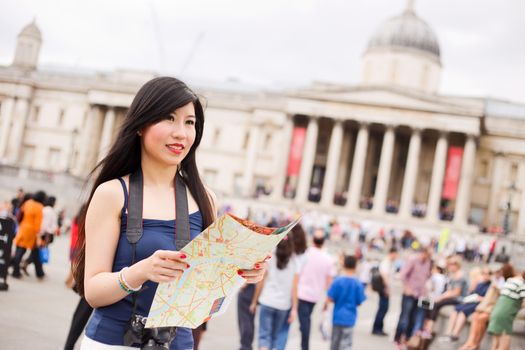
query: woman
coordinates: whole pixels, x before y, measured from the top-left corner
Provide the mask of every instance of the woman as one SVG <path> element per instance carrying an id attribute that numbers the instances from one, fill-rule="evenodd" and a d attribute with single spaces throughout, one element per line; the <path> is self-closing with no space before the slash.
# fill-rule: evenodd
<path id="1" fill-rule="evenodd" d="M 187 189 L 190 237 L 194 238 L 215 219 L 216 213 L 215 195 L 201 183 L 195 160 L 195 153 L 203 135 L 204 119 L 203 109 L 197 96 L 183 82 L 171 77 L 160 77 L 147 82 L 136 95 L 113 145 L 106 156 L 96 167 L 97 175 L 88 203 L 87 215 L 79 221 L 79 255 L 76 263 L 74 275 L 80 293 L 95 310 L 87 326 L 81 349 L 116 349 L 124 349 L 124 338 L 132 313 L 147 317 L 158 283 L 174 281 L 182 275 L 189 265 L 184 260 L 186 256 L 176 250 L 183 247 L 175 247 L 175 218 L 174 181 L 177 173 L 181 175 Z M 141 171 L 143 175 L 143 234 L 136 246 L 136 256 L 132 257 L 132 250 L 126 236 L 129 175 Z M 177 333 L 170 346 L 170 350 L 185 350 L 194 348 L 191 329 L 177 328 Z M 256 269 L 238 271 L 250 283 L 261 281 L 267 264 L 261 261 Z"/>
<path id="2" fill-rule="evenodd" d="M 298 271 L 301 271 L 302 267 L 306 261 L 307 239 L 306 234 L 302 226 L 299 224 L 292 228 L 291 232 L 291 236 L 293 243 L 294 257 L 298 265 Z M 290 323 L 285 322 L 282 327 L 279 331 L 277 337 L 276 349 L 285 349 L 287 341 L 289 332 Z M 288 316 L 292 310 L 288 309 Z"/>
<path id="3" fill-rule="evenodd" d="M 35 266 L 36 275 L 38 279 L 43 279 L 45 275 L 40 258 L 38 242 L 38 235 L 40 231 L 43 217 L 43 204 L 46 198 L 46 194 L 42 191 L 37 191 L 31 199 L 27 200 L 20 209 L 21 214 L 22 213 L 19 229 L 14 241 L 16 247 L 15 256 L 13 260 L 13 269 L 12 276 L 16 278 L 21 278 L 20 267 L 23 256 L 27 250 L 31 250 L 30 258 L 31 258 Z"/>
<path id="4" fill-rule="evenodd" d="M 460 303 L 462 298 L 466 295 L 468 287 L 467 282 L 461 269 L 461 260 L 459 256 L 452 256 L 447 259 L 447 264 L 448 278 L 445 290 L 443 293 L 434 299 L 434 307 L 430 312 L 425 322 L 423 333 L 423 338 L 430 338 L 435 320 L 436 320 L 440 310 L 443 306 L 450 305 L 456 305 Z"/>
<path id="5" fill-rule="evenodd" d="M 482 302 L 476 307 L 476 311 L 472 315 L 468 338 L 465 344 L 458 349 L 461 350 L 475 350 L 479 348 L 487 327 L 489 321 L 490 315 L 499 296 L 499 290 L 503 287 L 505 280 L 514 276 L 516 272 L 511 264 L 505 264 L 497 271 L 493 280 Z"/>
<path id="6" fill-rule="evenodd" d="M 511 334 L 513 330 L 513 322 L 518 312 L 522 306 L 522 302 L 525 297 L 525 270 L 521 275 L 509 278 L 505 283 L 500 292 L 500 295 L 490 316 L 488 331 L 492 336 L 492 350 L 510 350 Z"/>
<path id="7" fill-rule="evenodd" d="M 44 201 L 43 216 L 39 236 L 37 240 L 37 249 L 44 247 L 46 247 L 54 241 L 54 236 L 58 229 L 57 220 L 57 216 L 54 208 L 56 201 L 56 197 L 52 196 L 48 196 Z M 25 275 L 29 275 L 27 268 L 29 265 L 33 263 L 33 257 L 32 255 L 22 262 L 20 266 Z"/>
<path id="8" fill-rule="evenodd" d="M 289 235 L 278 244 L 275 253 L 275 258 L 270 260 L 268 270 L 264 277 L 262 282 L 257 285 L 254 297 L 250 306 L 250 312 L 255 313 L 257 302 L 261 303 L 260 304 L 258 345 L 260 350 L 284 350 L 286 343 L 279 342 L 280 331 L 285 323 L 291 324 L 297 316 L 298 301 L 297 292 L 297 287 L 299 275 L 299 266 L 297 261 L 293 255 L 293 242 Z"/>
<path id="9" fill-rule="evenodd" d="M 440 337 L 439 341 L 450 342 L 454 342 L 459 340 L 459 335 L 461 331 L 466 323 L 468 317 L 472 314 L 483 299 L 487 292 L 491 283 L 491 270 L 487 267 L 481 268 L 481 280 L 476 285 L 469 296 L 461 303 L 456 306 L 449 318 L 449 322 L 444 336 Z"/>

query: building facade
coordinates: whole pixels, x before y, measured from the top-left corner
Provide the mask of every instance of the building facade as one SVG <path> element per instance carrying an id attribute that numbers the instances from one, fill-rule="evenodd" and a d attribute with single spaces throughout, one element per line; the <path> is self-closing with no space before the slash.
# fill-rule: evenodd
<path id="1" fill-rule="evenodd" d="M 228 85 L 216 86 L 196 83 L 193 87 L 206 99 L 206 129 L 198 154 L 198 162 L 205 181 L 224 199 L 234 198 L 268 204 L 275 208 L 311 209 L 335 215 L 374 220 L 402 225 L 418 225 L 437 230 L 448 226 L 459 232 L 492 231 L 506 229 L 512 234 L 525 235 L 525 105 L 497 100 L 445 95 L 438 93 L 442 67 L 437 36 L 427 23 L 417 16 L 410 2 L 403 13 L 385 21 L 372 36 L 363 57 L 362 80 L 355 86 L 318 83 L 303 89 L 276 91 L 261 91 Z M 107 73 L 38 69 L 38 54 L 43 41 L 40 30 L 34 22 L 24 28 L 19 35 L 12 65 L 0 67 L 0 186 L 5 196 L 19 186 L 47 188 L 75 203 L 84 178 L 105 155 L 138 88 L 156 74 L 150 72 L 118 71 Z"/>

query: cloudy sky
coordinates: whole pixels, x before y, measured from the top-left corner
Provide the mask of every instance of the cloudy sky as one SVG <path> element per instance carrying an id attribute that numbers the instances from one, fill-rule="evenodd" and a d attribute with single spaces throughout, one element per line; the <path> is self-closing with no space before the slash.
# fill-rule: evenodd
<path id="1" fill-rule="evenodd" d="M 313 81 L 323 81 L 350 84 L 359 82 L 362 55 L 370 37 L 383 20 L 401 13 L 407 0 L 83 0 L 0 0 L 0 64 L 9 64 L 13 56 L 17 35 L 34 17 L 43 34 L 43 45 L 40 57 L 40 66 L 109 71 L 120 68 L 140 69 L 176 75 L 187 79 L 214 81 L 237 80 L 247 84 L 274 88 L 306 85 Z M 430 24 L 437 34 L 441 46 L 443 70 L 441 93 L 497 97 L 525 103 L 525 0 L 416 0 L 416 13 Z"/>

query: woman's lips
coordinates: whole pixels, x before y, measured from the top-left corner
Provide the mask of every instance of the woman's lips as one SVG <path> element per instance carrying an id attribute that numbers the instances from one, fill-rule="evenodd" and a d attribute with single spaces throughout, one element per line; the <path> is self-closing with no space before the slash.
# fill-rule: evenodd
<path id="1" fill-rule="evenodd" d="M 183 154 L 182 153 L 184 149 L 184 145 L 180 144 L 176 143 L 178 144 L 170 144 L 166 145 L 169 151 L 177 155 Z"/>

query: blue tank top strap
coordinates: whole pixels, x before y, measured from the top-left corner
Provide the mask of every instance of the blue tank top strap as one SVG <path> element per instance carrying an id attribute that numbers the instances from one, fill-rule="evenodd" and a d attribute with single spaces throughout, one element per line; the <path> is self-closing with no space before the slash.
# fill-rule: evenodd
<path id="1" fill-rule="evenodd" d="M 124 199 L 125 199 L 123 208 L 121 209 L 125 212 L 127 212 L 128 204 L 128 192 L 126 184 L 124 180 L 120 177 L 118 179 L 120 182 L 122 186 L 124 194 Z"/>

